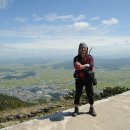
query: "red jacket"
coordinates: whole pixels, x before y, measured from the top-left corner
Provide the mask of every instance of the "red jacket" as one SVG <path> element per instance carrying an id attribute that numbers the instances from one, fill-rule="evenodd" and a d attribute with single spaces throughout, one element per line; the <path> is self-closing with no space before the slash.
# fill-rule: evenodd
<path id="1" fill-rule="evenodd" d="M 79 62 L 81 65 L 90 64 L 89 70 L 94 71 L 94 61 L 92 56 L 91 55 L 87 55 L 87 56 L 83 58 L 79 53 L 76 57 L 74 57 L 73 63 L 75 70 L 75 72 L 79 78 L 84 78 L 85 77 L 84 73 L 85 69 L 83 69 L 81 70 L 80 66 L 76 65 L 75 62 Z"/>

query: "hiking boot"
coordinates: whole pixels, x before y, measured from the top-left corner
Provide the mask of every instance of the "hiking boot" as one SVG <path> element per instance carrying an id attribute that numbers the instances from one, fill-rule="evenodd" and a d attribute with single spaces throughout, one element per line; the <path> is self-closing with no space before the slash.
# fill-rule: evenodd
<path id="1" fill-rule="evenodd" d="M 76 106 L 73 114 L 74 117 L 78 115 L 79 113 L 79 108 L 77 107 Z"/>
<path id="2" fill-rule="evenodd" d="M 97 115 L 93 107 L 90 107 L 89 112 L 89 114 L 93 115 L 91 116 L 96 116 Z"/>

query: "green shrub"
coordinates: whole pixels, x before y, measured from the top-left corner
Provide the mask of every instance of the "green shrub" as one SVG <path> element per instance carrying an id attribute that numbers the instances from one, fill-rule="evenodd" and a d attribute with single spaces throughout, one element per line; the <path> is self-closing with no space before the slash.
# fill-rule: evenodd
<path id="1" fill-rule="evenodd" d="M 14 109 L 17 108 L 22 107 L 26 107 L 34 105 L 35 104 L 25 102 L 15 97 L 8 96 L 6 95 L 0 94 L 0 110 Z"/>
<path id="2" fill-rule="evenodd" d="M 105 98 L 119 94 L 120 94 L 129 90 L 130 90 L 130 89 L 123 87 L 116 86 L 118 87 L 110 88 L 112 87 L 107 87 L 103 89 L 102 93 L 100 93 L 100 97 L 103 98 Z"/>
<path id="3" fill-rule="evenodd" d="M 100 100 L 104 98 L 105 98 L 119 94 L 120 94 L 129 90 L 130 90 L 130 89 L 125 87 L 121 87 L 117 86 L 118 87 L 110 88 L 112 87 L 107 87 L 103 89 L 101 93 L 98 94 L 94 93 L 94 98 L 95 102 L 96 100 Z M 69 100 L 70 99 L 74 99 L 75 95 L 75 91 L 73 89 L 72 91 L 65 95 L 64 98 L 64 99 Z M 86 93 L 84 89 L 83 92 L 81 96 L 81 100 L 83 100 L 84 102 L 84 99 L 87 103 L 86 98 Z"/>

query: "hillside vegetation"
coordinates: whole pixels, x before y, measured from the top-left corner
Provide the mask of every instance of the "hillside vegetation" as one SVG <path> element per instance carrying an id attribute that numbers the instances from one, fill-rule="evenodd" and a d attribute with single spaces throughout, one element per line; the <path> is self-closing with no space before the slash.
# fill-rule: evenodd
<path id="1" fill-rule="evenodd" d="M 15 108 L 28 107 L 33 105 L 35 104 L 25 102 L 15 97 L 8 96 L 6 95 L 0 94 L 0 112 L 2 110 L 15 109 Z"/>

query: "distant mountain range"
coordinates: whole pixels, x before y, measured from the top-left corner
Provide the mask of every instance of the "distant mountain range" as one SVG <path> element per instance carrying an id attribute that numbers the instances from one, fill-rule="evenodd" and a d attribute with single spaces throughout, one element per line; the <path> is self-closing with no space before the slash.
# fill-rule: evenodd
<path id="1" fill-rule="evenodd" d="M 65 56 L 64 59 L 60 58 L 52 58 L 48 59 L 36 58 L 37 59 L 33 58 L 25 58 L 21 59 L 13 60 L 0 61 L 0 64 L 22 64 L 26 65 L 39 64 L 46 64 L 50 66 L 53 66 L 51 67 L 55 69 L 62 68 L 69 69 L 73 69 L 73 60 L 72 56 L 71 59 L 69 56 L 68 60 Z M 126 58 L 112 59 L 96 58 L 94 58 L 94 60 L 95 68 L 99 68 L 101 67 L 105 69 L 119 69 L 121 67 L 130 67 L 130 58 Z"/>
<path id="2" fill-rule="evenodd" d="M 122 67 L 130 67 L 130 58 L 126 58 L 114 59 L 107 59 L 95 58 L 95 62 L 94 65 L 95 63 L 95 68 L 99 68 L 110 69 L 120 69 Z M 63 67 L 67 69 L 73 69 L 73 61 L 68 60 L 68 61 L 63 62 L 59 63 L 53 65 L 54 68 L 57 69 L 60 67 Z"/>
<path id="3" fill-rule="evenodd" d="M 119 58 L 117 59 L 95 59 L 95 67 L 102 67 L 106 69 L 118 69 L 122 67 L 130 67 L 130 58 Z"/>

